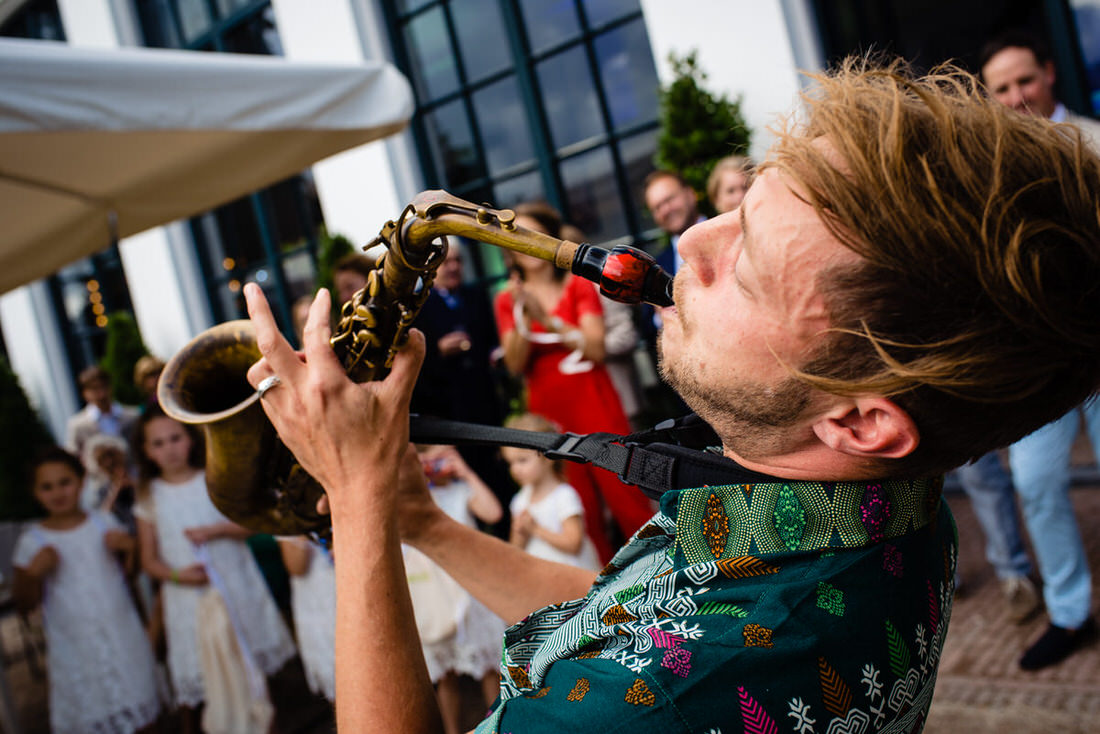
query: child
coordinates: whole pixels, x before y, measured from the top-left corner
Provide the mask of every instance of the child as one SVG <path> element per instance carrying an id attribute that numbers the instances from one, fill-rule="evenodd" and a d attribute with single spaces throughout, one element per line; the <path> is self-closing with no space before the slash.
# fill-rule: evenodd
<path id="1" fill-rule="evenodd" d="M 168 663 L 177 704 L 184 707 L 183 728 L 193 732 L 197 723 L 196 707 L 216 694 L 221 704 L 225 690 L 206 687 L 200 648 L 208 639 L 200 635 L 199 609 L 210 601 L 203 596 L 212 583 L 223 601 L 243 658 L 244 670 L 271 675 L 295 654 L 293 643 L 245 540 L 251 532 L 224 517 L 210 501 L 203 471 L 203 447 L 194 429 L 169 417 L 157 406 L 151 406 L 139 419 L 135 434 L 134 452 L 139 464 L 138 502 L 136 508 L 143 569 L 153 578 L 161 580 Z M 265 697 L 266 692 L 252 689 L 252 702 Z M 206 706 L 204 720 L 214 715 L 211 706 Z"/>
<path id="2" fill-rule="evenodd" d="M 280 551 L 289 576 L 292 615 L 299 652 L 310 690 L 334 703 L 335 695 L 334 662 L 335 596 L 335 574 L 330 552 L 303 536 L 278 538 Z"/>
<path id="3" fill-rule="evenodd" d="M 18 540 L 13 556 L 14 576 L 13 595 L 20 610 L 26 612 L 42 604 L 48 652 L 49 702 L 51 731 L 68 733 L 103 732 L 126 734 L 152 727 L 161 709 L 155 684 L 154 659 L 116 554 L 133 552 L 136 543 L 111 515 L 99 511 L 85 512 L 79 505 L 85 469 L 78 458 L 57 446 L 47 451 L 33 465 L 33 496 L 47 511 L 46 519 L 28 526 Z"/>
<path id="4" fill-rule="evenodd" d="M 503 446 L 502 455 L 520 489 L 509 504 L 512 517 L 511 542 L 537 557 L 598 571 L 600 566 L 594 545 L 585 532 L 584 513 L 580 498 L 575 489 L 564 481 L 560 463 L 548 459 L 535 450 Z M 528 413 L 508 419 L 506 427 L 528 430 L 555 431 L 553 424 L 544 417 Z"/>
<path id="5" fill-rule="evenodd" d="M 413 608 L 419 618 L 429 611 L 451 615 L 454 620 L 454 632 L 435 640 L 422 639 L 422 647 L 432 681 L 436 686 L 445 732 L 455 734 L 461 731 L 461 708 L 462 696 L 459 686 L 459 675 L 469 675 L 480 682 L 486 707 L 490 706 L 497 696 L 500 682 L 498 667 L 505 623 L 456 584 L 444 584 L 450 595 L 449 603 L 436 610 L 424 610 L 422 605 Z M 500 503 L 492 491 L 469 467 L 453 446 L 419 447 L 421 463 L 429 482 L 429 490 L 434 500 L 449 516 L 470 527 L 477 527 L 475 519 L 490 525 L 499 521 L 503 513 Z M 406 548 L 407 571 L 420 567 L 432 563 L 410 548 Z M 444 572 L 432 567 L 430 577 Z"/>

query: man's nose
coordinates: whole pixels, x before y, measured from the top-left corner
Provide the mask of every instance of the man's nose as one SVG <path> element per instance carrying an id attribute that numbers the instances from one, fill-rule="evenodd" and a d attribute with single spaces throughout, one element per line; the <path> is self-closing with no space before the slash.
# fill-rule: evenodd
<path id="1" fill-rule="evenodd" d="M 1005 102 L 1008 106 L 1018 110 L 1024 110 L 1027 106 L 1027 100 L 1020 86 L 1014 85 L 1007 90 Z"/>
<path id="2" fill-rule="evenodd" d="M 677 247 L 680 256 L 686 265 L 690 267 L 701 284 L 706 285 L 713 280 L 715 269 L 715 260 L 720 252 L 723 243 L 736 236 L 738 231 L 731 230 L 722 219 L 733 219 L 730 223 L 739 231 L 739 225 L 735 217 L 731 218 L 726 215 L 692 225 L 687 229 L 679 239 Z"/>

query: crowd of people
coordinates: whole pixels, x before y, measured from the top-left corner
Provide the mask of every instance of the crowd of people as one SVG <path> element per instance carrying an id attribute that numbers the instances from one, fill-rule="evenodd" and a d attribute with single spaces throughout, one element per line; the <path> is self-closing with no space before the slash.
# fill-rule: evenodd
<path id="1" fill-rule="evenodd" d="M 206 495 L 201 436 L 161 411 L 151 388 L 163 363 L 150 358 L 134 374 L 151 399 L 136 409 L 113 402 L 107 374 L 92 367 L 78 379 L 86 406 L 70 423 L 66 444 L 36 459 L 32 492 L 46 513 L 21 535 L 14 555 L 16 600 L 25 611 L 41 606 L 49 651 L 51 725 L 55 731 L 153 731 L 163 710 L 178 708 L 186 731 L 267 732 L 274 717 L 266 679 L 299 654 L 311 691 L 330 700 L 377 674 L 369 666 L 395 654 L 424 660 L 390 672 L 408 702 L 429 691 L 443 732 L 461 732 L 460 675 L 476 680 L 491 714 L 484 731 L 543 731 L 567 725 L 551 688 L 606 708 L 584 708 L 584 721 L 622 723 L 646 706 L 702 727 L 727 721 L 706 704 L 723 689 L 739 716 L 799 718 L 867 715 L 853 704 L 841 712 L 819 682 L 874 671 L 866 705 L 874 710 L 879 670 L 912 684 L 910 708 L 890 715 L 902 727 L 927 710 L 955 584 L 952 524 L 933 475 L 955 468 L 979 520 L 1013 620 L 1021 623 L 1046 605 L 1050 626 L 1019 658 L 1026 671 L 1056 664 L 1092 639 L 1091 579 L 1069 497 L 1069 450 L 1082 420 L 1100 451 L 1100 409 L 1091 399 L 1099 357 L 1061 329 L 1005 336 L 1025 319 L 1012 309 L 1050 308 L 1049 320 L 1083 321 L 1074 304 L 1047 298 L 1047 281 L 1004 283 L 981 268 L 1006 255 L 999 231 L 1070 210 L 1051 230 L 1095 227 L 1072 165 L 1099 173 L 1100 124 L 1070 115 L 1053 96 L 1054 67 L 1044 46 L 1022 33 L 991 42 L 981 57 L 982 93 L 958 75 L 916 82 L 897 66 L 881 73 L 851 66 L 819 80 L 825 89 L 800 132 L 786 132 L 767 163 L 733 155 L 717 162 L 705 187 L 713 217 L 704 216 L 699 196 L 675 171 L 655 170 L 644 183 L 644 204 L 667 239 L 657 258 L 677 279 L 677 307 L 656 313 L 603 300 L 594 285 L 529 255 L 507 253 L 508 278 L 492 300 L 463 277 L 464 246 L 452 243 L 409 342 L 382 390 L 341 382 L 317 356 L 325 346 L 307 327 L 331 319 L 325 296 L 295 303 L 294 321 L 307 361 L 280 339 L 260 293 L 247 288 L 250 314 L 271 345 L 248 379 L 280 375 L 280 385 L 261 396 L 280 433 L 329 492 L 336 542 L 332 549 L 301 536 L 277 539 L 290 584 L 291 608 L 281 613 L 245 540 L 253 533 L 222 516 Z M 657 504 L 609 472 L 518 448 L 400 446 L 402 411 L 536 431 L 629 434 L 650 419 L 634 359 L 660 328 L 663 375 L 681 400 L 715 428 L 730 464 L 728 486 L 676 488 L 676 501 Z M 1047 161 L 1054 189 L 1085 201 L 1033 204 L 1000 178 L 978 182 L 957 160 L 1001 162 L 1017 143 L 1031 152 L 1011 159 L 1022 169 Z M 325 427 L 333 455 L 304 439 L 304 422 L 324 415 L 293 377 L 310 370 L 337 396 L 387 408 L 357 414 Z M 561 238 L 584 239 L 549 203 L 533 200 L 515 206 L 517 225 Z M 995 233 L 971 231 L 944 197 L 975 207 L 1004 207 Z M 378 504 L 348 498 L 355 463 L 378 467 L 390 486 L 373 486 Z M 902 289 L 908 268 L 924 267 L 931 251 L 963 275 Z M 337 299 L 345 302 L 366 280 L 366 259 L 354 255 L 337 267 Z M 867 200 L 896 193 L 894 219 L 867 217 Z M 495 377 L 504 370 L 522 386 L 520 406 L 508 405 Z M 958 125 L 997 131 L 997 141 L 939 134 Z M 845 636 L 865 622 L 886 630 L 883 644 Z M 967 332 L 952 308 L 978 314 L 993 325 Z M 1067 245 L 1061 256 L 1084 273 L 1100 267 Z M 1039 564 L 1035 578 L 1017 516 L 1017 500 Z M 367 704 L 388 713 L 385 700 L 343 707 L 349 727 Z M 922 226 L 921 253 L 893 238 Z M 880 586 L 892 590 L 872 611 L 858 602 Z M 516 593 L 497 588 L 496 574 L 525 578 Z M 371 546 L 371 512 L 392 530 Z M 351 444 L 362 435 L 388 436 L 375 449 Z M 993 356 L 951 350 L 970 338 Z M 1071 359 L 1041 357 L 1071 344 L 1082 352 Z M 944 149 L 909 151 L 914 139 L 933 140 Z M 985 288 L 989 294 L 960 301 L 946 296 Z M 338 623 L 336 587 L 350 588 Z M 735 652 L 698 642 L 735 639 Z M 1039 126 L 1029 115 L 1076 127 Z M 922 657 L 907 670 L 910 641 Z M 955 247 L 972 239 L 980 258 Z M 916 211 L 940 206 L 943 220 Z M 926 312 L 934 299 L 942 324 Z"/>

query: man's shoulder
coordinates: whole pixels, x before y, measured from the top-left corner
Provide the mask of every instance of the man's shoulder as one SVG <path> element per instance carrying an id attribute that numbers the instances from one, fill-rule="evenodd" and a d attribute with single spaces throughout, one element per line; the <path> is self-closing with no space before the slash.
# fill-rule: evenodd
<path id="1" fill-rule="evenodd" d="M 1094 152 L 1100 153 L 1100 121 L 1088 116 L 1078 114 L 1071 112 L 1067 112 L 1066 122 L 1073 124 L 1080 129 L 1087 139 Z"/>

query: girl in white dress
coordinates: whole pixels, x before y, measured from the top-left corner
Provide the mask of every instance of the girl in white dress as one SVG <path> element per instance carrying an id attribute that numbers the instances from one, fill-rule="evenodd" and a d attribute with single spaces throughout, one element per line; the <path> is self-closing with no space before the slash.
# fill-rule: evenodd
<path id="1" fill-rule="evenodd" d="M 467 675 L 480 682 L 486 706 L 490 706 L 499 692 L 499 662 L 505 623 L 454 582 L 446 586 L 453 592 L 450 607 L 456 617 L 454 633 L 441 639 L 421 644 L 429 672 L 436 689 L 446 734 L 455 734 L 461 731 L 461 694 L 458 676 Z M 476 519 L 490 525 L 499 521 L 504 511 L 492 491 L 466 463 L 453 446 L 420 447 L 421 462 L 429 482 L 429 490 L 434 500 L 449 516 L 470 527 L 477 527 Z M 418 562 L 432 564 L 426 557 L 417 557 Z M 414 613 L 421 614 L 426 610 L 417 609 L 414 601 Z M 414 549 L 406 548 L 406 554 L 419 553 Z"/>
<path id="2" fill-rule="evenodd" d="M 330 552 L 304 536 L 278 538 L 282 557 L 289 576 L 291 608 L 298 649 L 310 690 L 315 694 L 323 696 L 331 702 L 335 699 L 334 664 L 335 592 L 334 568 Z"/>
<path id="3" fill-rule="evenodd" d="M 560 463 L 547 458 L 535 450 L 504 446 L 501 451 L 514 479 L 522 487 L 509 503 L 512 520 L 510 542 L 541 558 L 593 570 L 601 569 L 594 545 L 585 532 L 584 512 L 580 497 L 574 488 L 564 481 Z M 510 418 L 506 425 L 513 428 L 540 431 L 554 431 L 554 426 L 548 419 L 531 413 Z"/>
<path id="4" fill-rule="evenodd" d="M 129 734 L 153 726 L 160 710 L 153 655 L 120 565 L 118 554 L 134 552 L 135 540 L 110 513 L 82 510 L 79 502 L 85 471 L 78 458 L 59 448 L 53 448 L 34 463 L 33 495 L 48 513 L 44 520 L 30 524 L 17 541 L 13 556 L 14 573 L 13 595 L 22 612 L 42 605 L 48 653 L 49 705 L 51 731 L 69 734 Z"/>
<path id="5" fill-rule="evenodd" d="M 266 676 L 278 671 L 295 653 L 294 644 L 245 540 L 252 532 L 228 520 L 210 501 L 204 476 L 202 442 L 194 429 L 169 417 L 156 407 L 148 409 L 138 421 L 134 439 L 134 453 L 139 465 L 137 516 L 142 566 L 151 577 L 161 580 L 168 664 L 177 704 L 183 708 L 184 730 L 197 731 L 197 706 L 209 698 L 205 685 L 200 655 L 199 614 L 200 598 L 214 581 L 225 602 L 246 666 L 250 660 Z"/>

